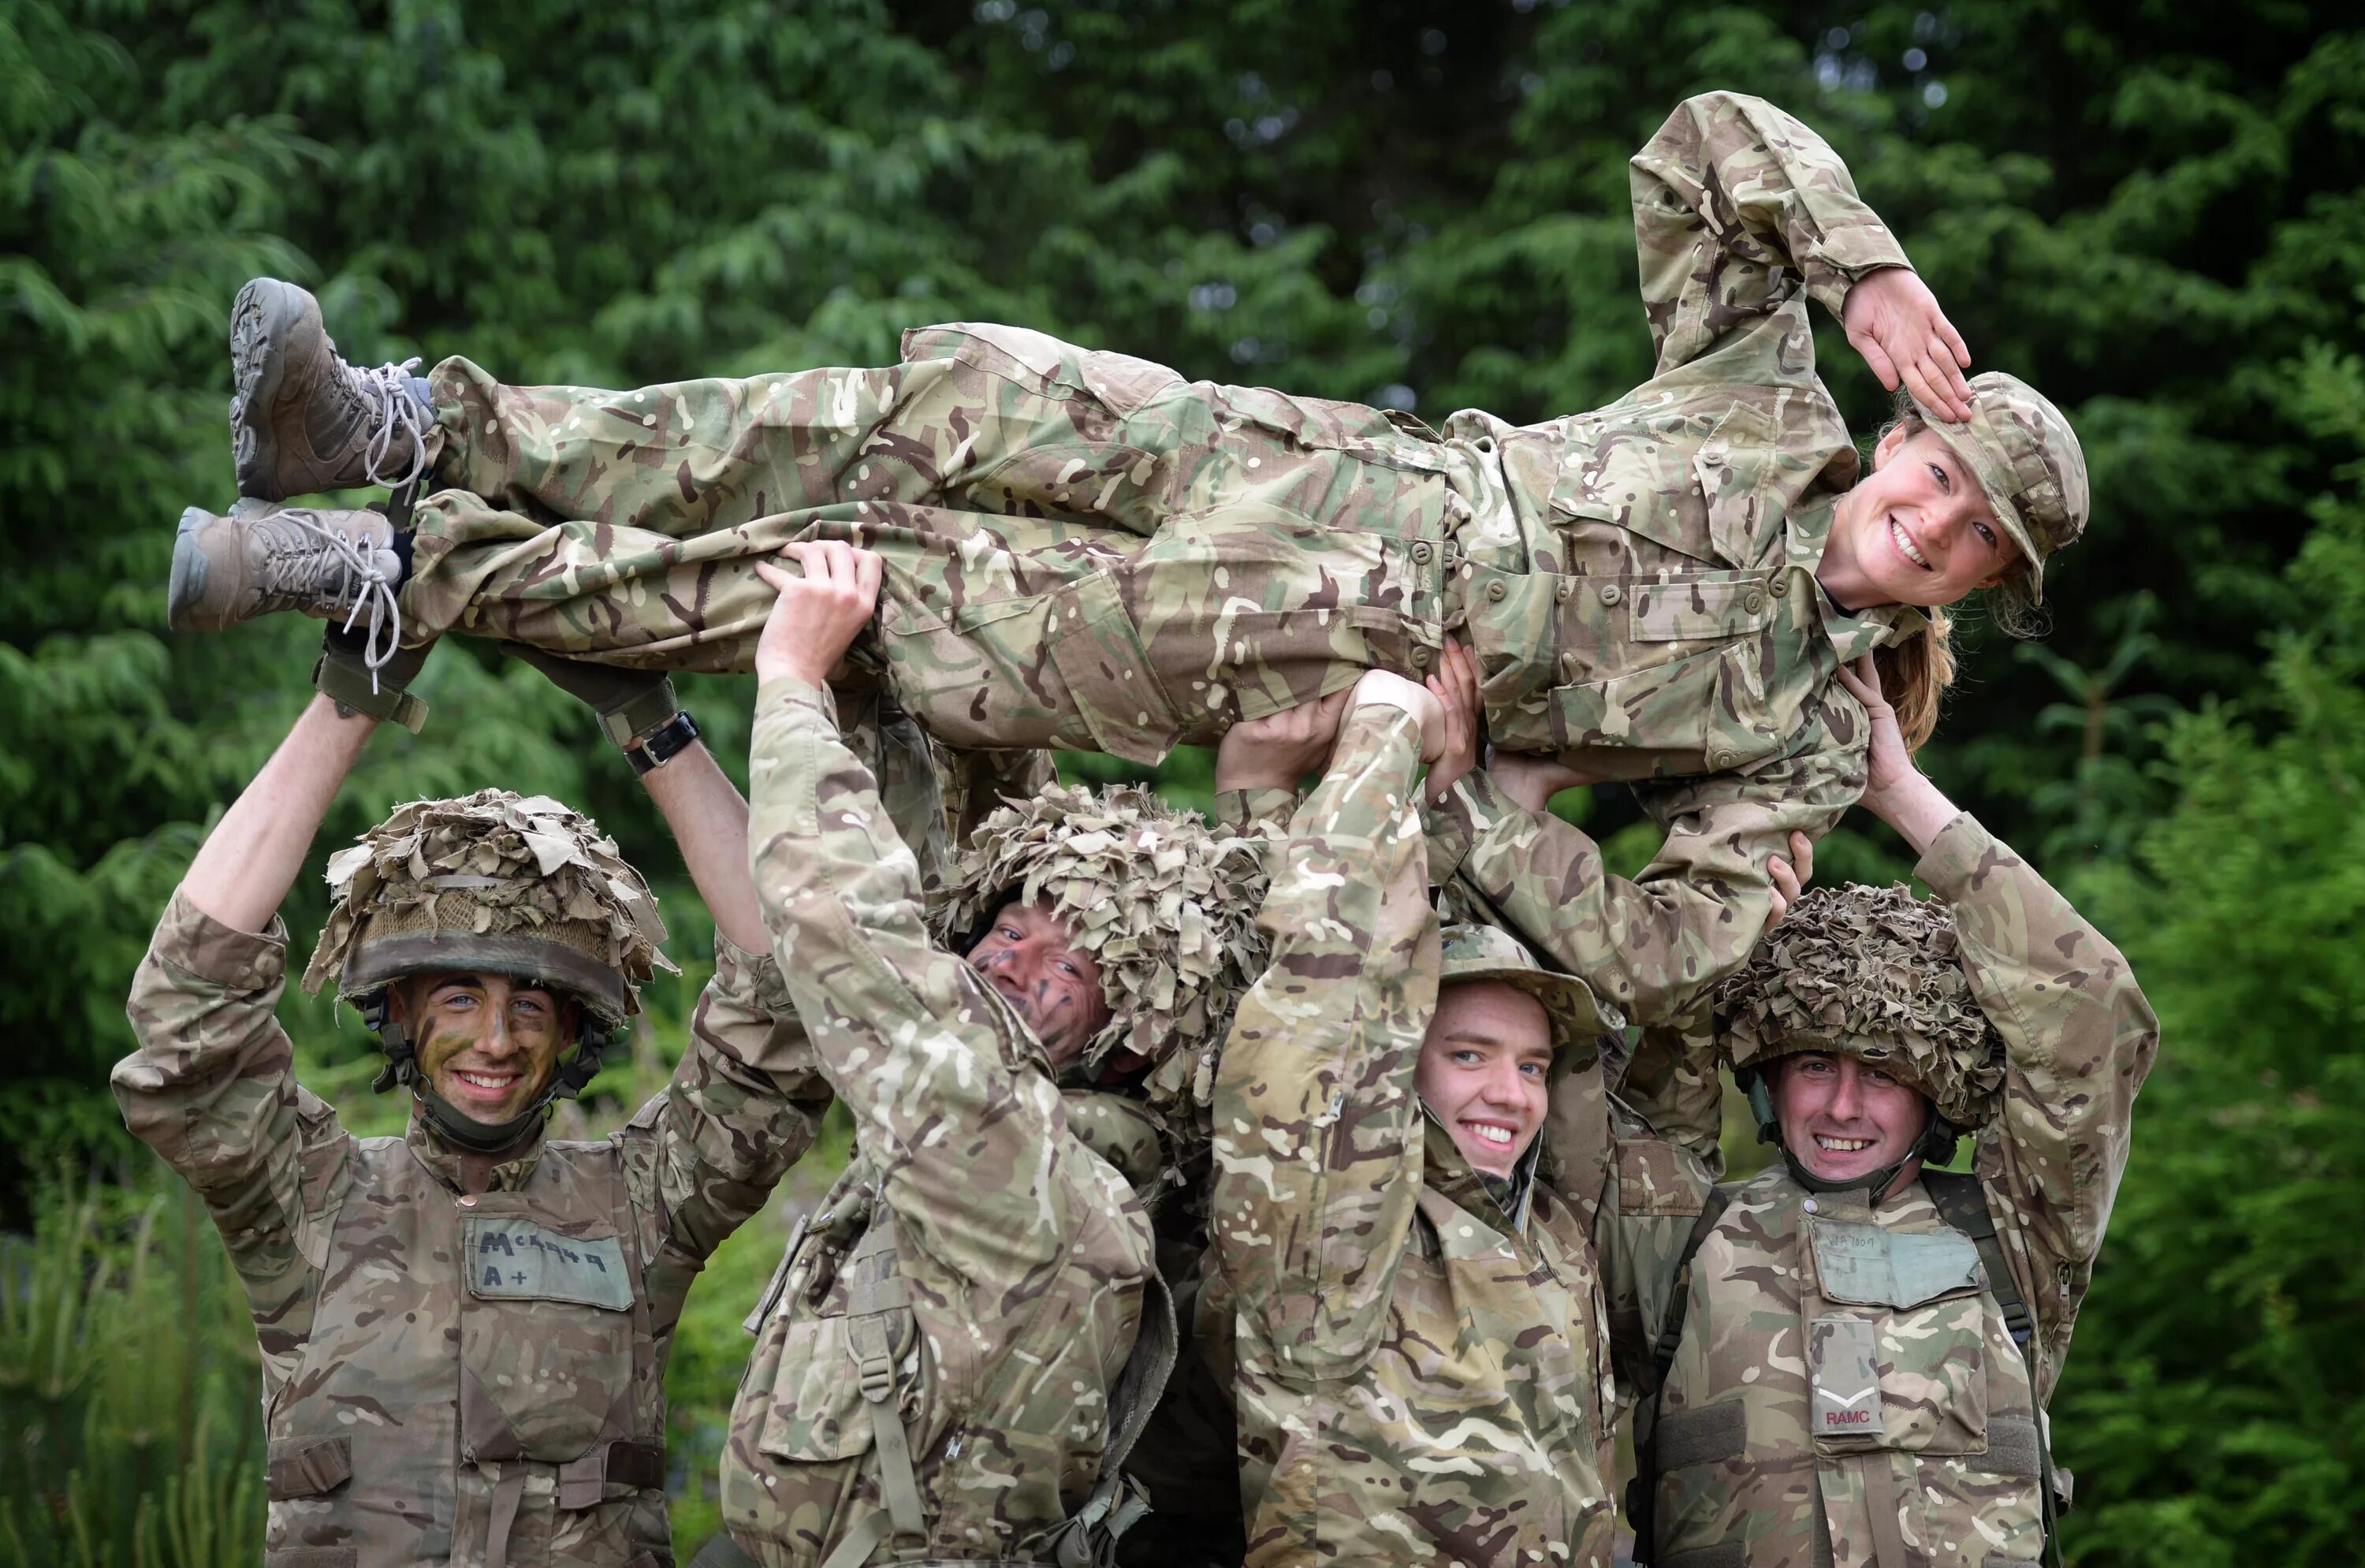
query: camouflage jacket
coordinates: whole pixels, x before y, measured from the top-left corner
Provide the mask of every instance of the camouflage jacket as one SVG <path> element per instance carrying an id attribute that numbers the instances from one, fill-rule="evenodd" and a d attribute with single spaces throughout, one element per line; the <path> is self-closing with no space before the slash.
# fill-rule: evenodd
<path id="1" fill-rule="evenodd" d="M 886 818 L 870 774 L 842 743 L 827 692 L 786 680 L 761 689 L 750 761 L 755 879 L 788 986 L 856 1126 L 857 1157 L 790 1249 L 750 1323 L 759 1340 L 733 1416 L 722 1477 L 723 1520 L 739 1545 L 769 1565 L 813 1565 L 858 1537 L 876 1561 L 911 1551 L 939 1561 L 1026 1559 L 1096 1482 L 1112 1387 L 1132 1348 L 1154 1264 L 1150 1223 L 1124 1174 L 1085 1145 L 1031 1030 L 962 960 L 933 945 L 922 914 L 919 864 Z M 898 1535 L 894 1493 L 908 1475 L 920 1540 Z"/>
<path id="2" fill-rule="evenodd" d="M 1251 1563 L 1423 1560 L 1437 1555 L 1474 1563 L 1610 1561 L 1608 1318 L 1591 1229 L 1611 1238 L 1656 1230 L 1664 1252 L 1690 1230 L 1700 1182 L 1653 1178 L 1650 1154 L 1612 1138 L 1597 1070 L 1566 1074 L 1557 1082 L 1534 1179 L 1509 1211 L 1418 1102 L 1413 1077 L 1439 983 L 1439 950 L 1412 792 L 1418 730 L 1398 710 L 1371 705 L 1350 715 L 1329 773 L 1300 809 L 1277 853 L 1264 921 L 1276 944 L 1272 966 L 1241 1007 L 1217 1069 L 1215 1111 L 1216 1168 L 1210 1221 L 1216 1276 L 1202 1294 L 1195 1334 L 1209 1360 L 1232 1368 Z"/>
<path id="3" fill-rule="evenodd" d="M 1657 858 L 1632 882 L 1607 874 L 1593 842 L 1556 820 L 1524 812 L 1473 774 L 1430 816 L 1437 879 L 1461 869 L 1515 926 L 1638 1022 L 1667 1022 L 1746 957 L 1771 910 L 1765 863 L 1795 829 L 1821 836 L 1860 793 L 1866 729 L 1860 709 L 1834 679 L 1838 665 L 1921 629 L 1920 613 L 1901 608 L 1844 613 L 1815 579 L 1838 495 L 1855 481 L 1860 465 L 1835 405 L 1817 376 L 1807 300 L 1837 311 L 1855 278 L 1907 261 L 1828 146 L 1799 122 L 1757 99 L 1718 92 L 1687 101 L 1631 162 L 1643 299 L 1659 354 L 1656 376 L 1607 408 L 1518 431 L 1468 412 L 1448 421 L 1448 434 L 1498 447 L 1503 495 L 1466 530 L 1468 631 L 1482 665 L 1491 739 L 1508 750 L 1558 751 L 1597 778 L 1635 780 L 1642 805 L 1668 834 Z"/>
<path id="4" fill-rule="evenodd" d="M 1915 871 L 1953 907 L 1971 986 L 2008 1050 L 2004 1113 L 1978 1135 L 1974 1166 L 2017 1288 L 2034 1316 L 2034 1370 L 2015 1347 L 1971 1241 L 1944 1223 L 1919 1181 L 1868 1207 L 1864 1192 L 1807 1194 L 1778 1163 L 1740 1188 L 1694 1260 L 1683 1335 L 1660 1408 L 1658 1539 L 1662 1568 L 1711 1561 L 1766 1568 L 1953 1568 L 2034 1560 L 2042 1550 L 2036 1422 L 2058 1376 L 2126 1159 L 2133 1100 L 2155 1057 L 2157 1024 L 2120 954 L 2029 867 L 1966 813 L 1945 828 Z M 1630 1084 L 1699 1143 L 1713 1141 L 1713 1066 L 1690 1065 Z"/>
<path id="5" fill-rule="evenodd" d="M 1769 910 L 1765 861 L 1792 829 L 1823 832 L 1859 791 L 1864 716 L 1833 677 L 1838 664 L 1916 628 L 1911 610 L 1843 614 L 1815 583 L 1836 498 L 1859 469 L 1846 429 L 1816 375 L 1808 299 L 1836 311 L 1855 278 L 1907 261 L 1820 137 L 1763 101 L 1720 92 L 1687 101 L 1632 162 L 1642 290 L 1657 352 L 1654 377 L 1608 407 L 1518 429 L 1470 409 L 1434 431 L 1402 414 L 1261 388 L 1188 381 L 1170 368 L 1002 325 L 914 328 L 896 366 L 692 382 L 630 393 L 505 386 L 460 360 L 434 372 L 440 451 L 402 600 L 409 637 L 466 630 L 617 663 L 745 668 L 772 594 L 751 568 L 791 539 L 852 539 L 885 562 L 876 654 L 905 712 L 958 746 L 1084 745 L 1138 761 L 1350 685 L 1365 665 L 1425 674 L 1449 632 L 1475 648 L 1493 742 L 1511 751 L 1564 753 L 1598 777 L 1636 781 L 1669 839 L 1640 881 L 1604 880 L 1530 933 L 1631 1016 L 1659 1019 L 1741 959 Z M 521 539 L 524 517 L 568 519 Z"/>
<path id="6" fill-rule="evenodd" d="M 221 926 L 176 893 L 136 975 L 128 1010 L 140 1047 L 114 1069 L 113 1085 L 129 1127 L 196 1189 L 216 1221 L 248 1295 L 261 1344 L 270 1469 L 266 1568 L 332 1568 L 403 1563 L 491 1568 L 524 1562 L 651 1568 L 672 1562 L 666 1501 L 664 1369 L 682 1303 L 704 1260 L 808 1147 L 827 1102 L 770 959 L 744 954 L 717 935 L 717 972 L 697 1006 L 688 1051 L 670 1084 L 622 1131 L 599 1141 L 530 1140 L 514 1157 L 463 1157 L 415 1115 L 406 1137 L 355 1137 L 293 1076 L 291 1043 L 273 1015 L 285 980 L 285 928 L 257 935 Z"/>

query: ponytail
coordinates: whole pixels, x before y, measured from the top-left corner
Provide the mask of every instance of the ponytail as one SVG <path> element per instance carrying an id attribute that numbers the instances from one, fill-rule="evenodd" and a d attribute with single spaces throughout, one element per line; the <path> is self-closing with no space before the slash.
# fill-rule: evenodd
<path id="1" fill-rule="evenodd" d="M 1943 699 L 1956 674 L 1956 662 L 1950 644 L 1950 621 L 1943 610 L 1927 610 L 1927 629 L 1899 644 L 1885 645 L 1874 651 L 1875 665 L 1883 695 L 1894 708 L 1908 752 L 1917 752 L 1934 732 Z"/>

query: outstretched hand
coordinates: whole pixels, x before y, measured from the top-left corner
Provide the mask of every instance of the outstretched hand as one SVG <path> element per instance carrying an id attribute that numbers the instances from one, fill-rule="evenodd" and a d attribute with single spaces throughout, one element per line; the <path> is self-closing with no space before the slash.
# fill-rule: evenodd
<path id="1" fill-rule="evenodd" d="M 884 571 L 880 555 L 835 540 L 785 545 L 781 553 L 802 567 L 801 577 L 767 561 L 755 564 L 758 576 L 779 593 L 759 636 L 755 657 L 756 673 L 763 682 L 790 676 L 813 686 L 823 683 L 869 622 L 875 610 Z"/>
<path id="2" fill-rule="evenodd" d="M 1329 756 L 1352 689 L 1256 719 L 1235 723 L 1225 734 L 1217 746 L 1214 783 L 1218 792 L 1269 788 L 1294 790 L 1307 774 L 1320 770 Z"/>
<path id="3" fill-rule="evenodd" d="M 1970 417 L 1970 391 L 1962 372 L 1971 364 L 1971 354 L 1925 283 L 1910 268 L 1890 265 L 1865 274 L 1851 286 L 1843 303 L 1842 320 L 1847 336 L 1884 386 L 1893 391 L 1902 383 L 1923 408 L 1947 420 L 1959 422 Z"/>

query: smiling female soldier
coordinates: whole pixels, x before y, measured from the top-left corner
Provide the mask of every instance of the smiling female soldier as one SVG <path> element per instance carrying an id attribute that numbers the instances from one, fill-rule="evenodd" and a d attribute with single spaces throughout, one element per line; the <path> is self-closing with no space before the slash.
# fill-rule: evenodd
<path id="1" fill-rule="evenodd" d="M 1828 144 L 1765 102 L 1721 92 L 1687 100 L 1631 162 L 1642 288 L 1657 357 L 1654 378 L 1608 407 L 1520 429 L 1469 409 L 1435 430 L 1371 408 L 1212 383 L 1011 327 L 949 325 L 907 332 L 902 364 L 606 391 L 505 386 L 460 358 L 419 379 L 337 359 L 309 295 L 272 279 L 250 284 L 234 310 L 234 436 L 244 503 L 229 517 L 185 513 L 170 596 L 176 628 L 213 629 L 279 609 L 371 620 L 375 659 L 457 630 L 612 664 L 745 670 L 772 595 L 752 568 L 790 540 L 846 539 L 884 555 L 888 577 L 875 646 L 902 708 L 953 747 L 1075 746 L 1139 760 L 1349 687 L 1366 666 L 1422 678 L 1454 632 L 1476 651 L 1493 745 L 1569 758 L 1595 777 L 1636 781 L 1668 841 L 1638 883 L 1609 877 L 1587 844 L 1559 850 L 1565 909 L 1530 934 L 1630 1016 L 1669 1017 L 1745 956 L 1771 906 L 1766 860 L 1797 830 L 1825 830 L 1861 787 L 1864 715 L 1833 678 L 1841 662 L 1877 650 L 1911 729 L 1926 731 L 1950 669 L 1940 608 L 1987 587 L 2019 603 L 2037 598 L 2045 557 L 2079 536 L 2088 512 L 2085 465 L 2060 411 L 2011 375 L 1961 376 L 1968 351 Z M 1878 445 L 1868 476 L 1815 366 L 1808 298 L 1836 313 L 1883 382 L 1910 391 L 1916 416 Z M 1474 779 L 1453 797 L 1478 880 L 1498 880 L 1541 830 Z M 400 531 L 378 514 L 268 506 L 297 493 L 411 477 L 427 492 Z"/>

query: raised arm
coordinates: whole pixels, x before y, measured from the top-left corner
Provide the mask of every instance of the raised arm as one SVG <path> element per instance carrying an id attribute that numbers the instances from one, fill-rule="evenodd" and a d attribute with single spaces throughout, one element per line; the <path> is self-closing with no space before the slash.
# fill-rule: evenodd
<path id="1" fill-rule="evenodd" d="M 1424 732 L 1413 710 L 1378 693 L 1420 694 L 1395 678 L 1366 676 L 1342 724 L 1328 773 L 1295 814 L 1261 920 L 1273 941 L 1271 965 L 1239 1009 L 1218 1066 L 1214 1105 L 1216 1178 L 1210 1221 L 1218 1258 L 1239 1307 L 1274 1356 L 1301 1375 L 1334 1375 L 1359 1366 L 1375 1347 L 1421 1186 L 1421 1114 L 1413 1079 L 1424 1032 L 1435 1004 L 1439 961 L 1414 791 Z"/>
<path id="2" fill-rule="evenodd" d="M 775 963 L 750 868 L 747 805 L 701 742 L 694 742 L 642 777 L 716 924 L 716 968 L 693 1013 L 689 1047 L 667 1087 L 635 1120 L 656 1133 L 655 1182 L 668 1239 L 694 1260 L 701 1260 L 763 1204 L 774 1185 L 813 1143 L 833 1095 Z"/>
<path id="3" fill-rule="evenodd" d="M 966 963 L 933 944 L 923 917 L 919 863 L 886 819 L 872 777 L 839 737 L 830 694 L 817 678 L 835 660 L 824 645 L 836 635 L 849 640 L 869 617 L 844 577 L 772 576 L 783 595 L 758 650 L 759 689 L 751 756 L 753 873 L 773 953 L 828 1078 L 851 1111 L 862 1153 L 877 1166 L 905 1238 L 953 1273 L 980 1279 L 1019 1280 L 1057 1257 L 1073 1233 L 1082 1182 L 1061 1179 L 1060 1161 L 1091 1158 L 1065 1134 L 1061 1102 L 1026 1026 Z M 859 572 L 859 553 L 834 545 L 813 547 L 841 573 Z M 869 556 L 868 590 L 876 599 L 877 558 Z"/>
<path id="4" fill-rule="evenodd" d="M 1881 698 L 1867 658 L 1841 677 L 1871 718 L 1872 734 L 1864 805 L 1896 830 L 1920 856 L 1915 873 L 1953 907 L 1964 963 L 1977 999 L 2004 1041 L 2007 1056 L 2004 1110 L 1999 1123 L 1981 1132 L 1975 1162 L 2005 1247 L 2040 1327 L 2039 1394 L 2048 1394 L 2099 1252 L 2128 1153 L 2133 1103 L 2156 1055 L 2158 1025 L 2120 952 L 2034 870 L 1955 804 L 1914 766 L 1891 707 Z"/>
<path id="5" fill-rule="evenodd" d="M 1839 317 L 1886 386 L 1897 387 L 1900 375 L 1928 408 L 1951 418 L 1967 417 L 1967 389 L 1959 372 L 1970 357 L 1887 227 L 1857 194 L 1848 169 L 1829 145 L 1804 123 L 1761 99 L 1723 91 L 1687 99 L 1630 163 L 1642 295 L 1663 375 L 1698 359 L 1734 336 L 1773 327 L 1763 338 L 1770 379 L 1811 375 L 1811 357 L 1776 351 L 1804 321 L 1774 319 L 1803 293 Z"/>
<path id="6" fill-rule="evenodd" d="M 128 1126 L 197 1191 L 215 1217 L 258 1316 L 281 1319 L 310 1274 L 300 1265 L 325 1261 L 327 1236 L 313 1233 L 303 1209 L 298 1159 L 307 1143 L 343 1136 L 330 1107 L 297 1085 L 291 1043 L 274 1014 L 285 983 L 286 936 L 276 914 L 342 783 L 377 723 L 365 716 L 341 717 L 334 701 L 316 696 L 274 756 L 216 825 L 170 902 L 135 976 L 127 1011 L 140 1045 L 112 1073 L 112 1085 Z"/>

